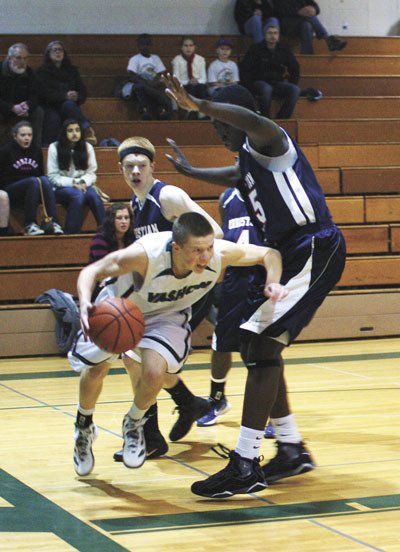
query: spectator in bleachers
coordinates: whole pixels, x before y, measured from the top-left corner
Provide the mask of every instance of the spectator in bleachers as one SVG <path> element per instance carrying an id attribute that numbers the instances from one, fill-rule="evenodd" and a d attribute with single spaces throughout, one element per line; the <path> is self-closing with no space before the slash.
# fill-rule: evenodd
<path id="1" fill-rule="evenodd" d="M 92 240 L 89 255 L 89 263 L 93 263 L 102 258 L 111 252 L 128 246 L 134 241 L 133 220 L 133 214 L 130 206 L 122 203 L 114 203 L 105 210 L 105 214 L 102 225 L 98 229 L 96 234 Z"/>
<path id="2" fill-rule="evenodd" d="M 205 99 L 209 98 L 207 84 L 206 61 L 204 57 L 196 53 L 196 46 L 195 42 L 191 36 L 183 36 L 181 43 L 181 53 L 174 57 L 172 61 L 172 65 L 173 75 L 177 77 L 188 93 L 200 99 Z M 188 118 L 197 118 L 198 113 L 194 112 Z M 202 113 L 198 116 L 202 119 Z"/>
<path id="3" fill-rule="evenodd" d="M 127 69 L 131 80 L 133 84 L 133 89 L 132 98 L 137 100 L 139 114 L 143 120 L 151 120 L 156 119 L 167 120 L 172 118 L 172 102 L 166 96 L 164 92 L 165 86 L 159 77 L 167 70 L 159 56 L 151 53 L 152 41 L 151 35 L 147 34 L 142 34 L 138 36 L 137 43 L 139 53 L 130 58 Z"/>
<path id="4" fill-rule="evenodd" d="M 0 237 L 8 235 L 9 215 L 10 210 L 8 194 L 4 190 L 0 190 Z"/>
<path id="5" fill-rule="evenodd" d="M 94 145 L 98 144 L 95 134 L 90 122 L 83 113 L 81 107 L 87 97 L 86 87 L 81 78 L 78 68 L 72 64 L 64 45 L 61 41 L 53 41 L 47 45 L 44 55 L 44 62 L 37 72 L 37 76 L 41 83 L 45 113 L 43 133 L 43 143 L 47 145 L 57 139 L 62 122 L 66 119 L 73 118 L 79 121 L 84 131 L 85 140 Z"/>
<path id="6" fill-rule="evenodd" d="M 267 19 L 273 15 L 272 0 L 236 0 L 234 11 L 234 17 L 241 33 L 252 37 L 254 43 L 260 43 L 264 38 L 263 31 L 263 27 Z"/>
<path id="7" fill-rule="evenodd" d="M 48 176 L 54 188 L 57 201 L 66 207 L 67 213 L 65 232 L 69 234 L 80 233 L 83 223 L 85 206 L 89 206 L 99 226 L 103 223 L 104 216 L 104 206 L 95 186 L 96 180 L 97 162 L 93 146 L 84 139 L 84 134 L 80 121 L 72 119 L 66 119 L 62 126 L 58 141 L 50 144 L 48 151 L 47 168 Z"/>
<path id="8" fill-rule="evenodd" d="M 28 65 L 29 54 L 28 47 L 22 43 L 16 43 L 9 47 L 7 57 L 0 65 L 0 122 L 4 124 L 4 130 L 1 134 L 5 138 L 2 142 L 8 141 L 11 127 L 19 121 L 24 120 L 30 121 L 33 127 L 34 142 L 41 147 L 42 143 L 43 110 L 38 104 L 40 86 L 33 71 Z"/>
<path id="9" fill-rule="evenodd" d="M 273 0 L 274 13 L 280 19 L 282 35 L 293 36 L 299 36 L 301 43 L 301 54 L 314 54 L 313 41 L 314 33 L 318 40 L 325 40 L 330 51 L 336 51 L 341 50 L 347 45 L 346 41 L 341 40 L 334 36 L 330 35 L 319 19 L 320 9 L 317 3 L 313 0 Z"/>
<path id="10" fill-rule="evenodd" d="M 47 213 L 53 220 L 54 234 L 63 234 L 62 229 L 57 220 L 55 195 L 50 181 L 44 174 L 43 158 L 42 149 L 33 143 L 33 131 L 31 123 L 27 121 L 21 121 L 12 128 L 12 140 L 0 148 L 0 186 L 8 195 L 12 207 L 24 208 L 25 228 L 25 234 L 31 236 L 45 234 L 44 230 L 37 225 L 37 210 L 41 201 L 40 186 L 41 181 Z"/>
<path id="11" fill-rule="evenodd" d="M 264 30 L 265 39 L 260 43 L 252 45 L 246 54 L 240 67 L 241 82 L 258 98 L 262 114 L 269 118 L 272 96 L 284 100 L 276 116 L 279 119 L 287 119 L 291 117 L 301 91 L 297 84 L 300 76 L 299 65 L 290 48 L 279 43 L 279 21 L 272 17 L 267 20 Z"/>
<path id="12" fill-rule="evenodd" d="M 230 59 L 233 45 L 231 41 L 224 37 L 220 37 L 216 44 L 217 59 L 211 62 L 207 71 L 208 91 L 211 96 L 217 88 L 239 83 L 239 71 L 237 63 Z"/>

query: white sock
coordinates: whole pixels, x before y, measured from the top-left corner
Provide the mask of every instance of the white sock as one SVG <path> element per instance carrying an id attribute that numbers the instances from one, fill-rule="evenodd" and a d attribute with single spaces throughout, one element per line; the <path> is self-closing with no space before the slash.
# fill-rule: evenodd
<path id="1" fill-rule="evenodd" d="M 83 409 L 78 402 L 77 409 L 79 412 L 80 413 L 85 416 L 88 416 L 93 414 L 95 410 L 95 408 L 89 409 Z"/>
<path id="2" fill-rule="evenodd" d="M 148 409 L 143 410 L 138 408 L 135 403 L 134 401 L 128 413 L 128 414 L 132 420 L 139 422 L 144 416 L 146 412 Z"/>
<path id="3" fill-rule="evenodd" d="M 259 452 L 262 441 L 264 430 L 258 430 L 241 426 L 239 435 L 235 451 L 242 457 L 250 459 L 259 458 Z"/>
<path id="4" fill-rule="evenodd" d="M 293 415 L 291 414 L 281 418 L 271 418 L 270 420 L 275 430 L 276 436 L 276 440 L 283 443 L 291 443 L 296 444 L 302 441 L 301 435 L 298 429 Z"/>

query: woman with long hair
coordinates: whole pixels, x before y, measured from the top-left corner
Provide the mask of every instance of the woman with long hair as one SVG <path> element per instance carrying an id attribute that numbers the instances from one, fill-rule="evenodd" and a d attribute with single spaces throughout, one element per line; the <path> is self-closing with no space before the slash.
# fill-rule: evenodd
<path id="1" fill-rule="evenodd" d="M 132 211 L 129 205 L 121 203 L 115 203 L 105 210 L 105 214 L 103 222 L 99 228 L 91 243 L 89 255 L 89 263 L 95 262 L 111 252 L 128 246 L 134 241 L 133 220 L 133 216 Z"/>
<path id="2" fill-rule="evenodd" d="M 44 53 L 44 62 L 36 74 L 42 85 L 45 107 L 45 116 L 43 128 L 43 144 L 48 144 L 56 140 L 62 122 L 66 119 L 73 118 L 79 121 L 84 131 L 85 140 L 94 145 L 98 143 L 90 122 L 82 112 L 81 107 L 87 96 L 87 90 L 81 78 L 78 68 L 72 64 L 64 45 L 61 41 L 52 41 L 47 46 Z"/>
<path id="3" fill-rule="evenodd" d="M 56 202 L 54 192 L 48 177 L 44 176 L 43 154 L 41 148 L 33 144 L 33 133 L 32 124 L 27 121 L 19 121 L 11 130 L 12 140 L 3 146 L 0 150 L 0 186 L 8 195 L 11 207 L 24 208 L 25 229 L 24 234 L 32 236 L 46 233 L 37 223 L 37 210 L 41 201 L 40 184 L 41 183 L 47 213 L 53 220 L 52 233 L 63 234 L 63 230 L 57 221 L 56 210 Z"/>
<path id="4" fill-rule="evenodd" d="M 67 217 L 64 231 L 69 234 L 81 232 L 84 215 L 84 209 L 87 204 L 91 210 L 98 225 L 102 224 L 104 216 L 104 207 L 101 199 L 94 187 L 97 177 L 97 163 L 93 146 L 85 141 L 81 124 L 78 120 L 66 119 L 62 126 L 58 141 L 49 145 L 47 164 L 49 178 L 55 189 L 56 200 L 67 208 Z"/>

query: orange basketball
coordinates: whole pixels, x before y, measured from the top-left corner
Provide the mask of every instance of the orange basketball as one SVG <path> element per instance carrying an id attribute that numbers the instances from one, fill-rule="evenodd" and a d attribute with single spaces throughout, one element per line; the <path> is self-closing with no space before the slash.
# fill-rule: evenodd
<path id="1" fill-rule="evenodd" d="M 118 298 L 109 298 L 95 305 L 89 315 L 89 336 L 93 342 L 103 350 L 114 353 L 121 353 L 129 350 L 135 347 L 142 338 L 144 330 L 144 316 L 140 309 L 132 302 L 127 299 L 116 297 Z"/>

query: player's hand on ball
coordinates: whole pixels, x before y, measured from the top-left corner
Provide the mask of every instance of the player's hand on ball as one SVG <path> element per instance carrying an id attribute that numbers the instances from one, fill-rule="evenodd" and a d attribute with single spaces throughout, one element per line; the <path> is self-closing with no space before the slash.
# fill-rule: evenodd
<path id="1" fill-rule="evenodd" d="M 89 320 L 90 312 L 91 312 L 93 308 L 93 304 L 89 302 L 81 302 L 80 305 L 80 315 L 81 327 L 83 332 L 85 336 L 85 338 L 88 338 L 89 326 Z"/>
<path id="2" fill-rule="evenodd" d="M 285 287 L 280 284 L 274 283 L 270 284 L 268 284 L 265 288 L 264 293 L 273 303 L 277 302 L 283 299 L 287 296 L 289 292 Z"/>
<path id="3" fill-rule="evenodd" d="M 194 97 L 190 96 L 185 89 L 178 79 L 174 76 L 168 74 L 161 77 L 163 82 L 166 87 L 165 92 L 169 98 L 175 101 L 178 105 L 181 108 L 188 111 L 199 111 L 199 107 Z"/>

